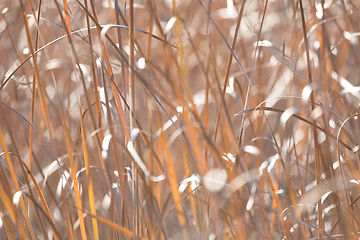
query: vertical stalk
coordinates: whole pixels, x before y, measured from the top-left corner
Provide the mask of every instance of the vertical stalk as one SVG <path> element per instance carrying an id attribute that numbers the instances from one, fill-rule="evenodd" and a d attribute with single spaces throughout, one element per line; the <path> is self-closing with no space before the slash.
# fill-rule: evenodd
<path id="1" fill-rule="evenodd" d="M 309 50 L 309 46 L 307 36 L 306 24 L 305 21 L 303 5 L 302 0 L 299 1 L 300 5 L 300 8 L 302 24 L 302 28 L 303 32 L 306 55 L 307 64 L 308 72 L 309 84 L 312 85 L 312 77 L 311 66 Z M 318 192 L 320 192 L 319 186 L 321 182 L 320 175 L 321 175 L 320 166 L 319 150 L 318 141 L 317 143 L 318 136 L 316 124 L 316 119 L 314 119 L 312 124 L 313 128 L 314 140 L 315 162 L 315 171 L 317 187 Z M 322 213 L 322 209 L 321 198 L 319 198 L 317 202 L 318 206 L 318 229 L 319 227 L 318 238 L 323 240 L 323 236 L 322 231 L 324 227 L 323 224 Z M 311 92 L 310 98 L 311 104 L 311 110 L 313 111 L 315 108 L 314 92 L 312 90 Z"/>
<path id="2" fill-rule="evenodd" d="M 129 6 L 130 4 L 129 13 L 129 50 L 130 48 L 129 57 L 129 87 L 130 115 L 129 113 L 130 119 L 130 131 L 134 130 L 136 117 L 135 114 L 135 77 L 134 68 L 135 64 L 134 55 L 134 0 L 129 0 Z M 132 163 L 132 172 L 133 176 L 132 187 L 132 193 L 134 218 L 134 228 L 136 234 L 138 234 L 138 223 L 137 219 L 139 214 L 137 210 L 137 203 L 136 180 L 137 178 L 136 167 L 133 161 Z M 135 146 L 136 148 L 136 141 Z"/>

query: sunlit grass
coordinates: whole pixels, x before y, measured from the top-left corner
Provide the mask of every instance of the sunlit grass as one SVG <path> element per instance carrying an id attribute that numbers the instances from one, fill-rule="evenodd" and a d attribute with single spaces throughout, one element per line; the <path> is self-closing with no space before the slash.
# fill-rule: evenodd
<path id="1" fill-rule="evenodd" d="M 360 195 L 359 114 L 359 4 L 355 1 L 326 0 L 322 1 L 200 1 L 135 1 L 13 1 L 0 1 L 0 216 L 0 239 L 335 239 L 357 239 L 360 231 L 358 199 Z"/>

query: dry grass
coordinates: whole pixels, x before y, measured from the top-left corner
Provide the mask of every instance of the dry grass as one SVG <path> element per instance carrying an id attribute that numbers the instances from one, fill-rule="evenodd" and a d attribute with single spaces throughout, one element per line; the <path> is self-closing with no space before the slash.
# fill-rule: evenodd
<path id="1" fill-rule="evenodd" d="M 262 0 L 212 1 L 191 0 L 177 1 L 132 0 L 126 1 L 62 1 L 0 0 L 0 33 L 0 239 L 319 239 L 357 239 L 360 231 L 360 172 L 359 145 L 360 63 L 358 42 L 360 14 L 358 1 L 327 0 L 319 1 Z"/>

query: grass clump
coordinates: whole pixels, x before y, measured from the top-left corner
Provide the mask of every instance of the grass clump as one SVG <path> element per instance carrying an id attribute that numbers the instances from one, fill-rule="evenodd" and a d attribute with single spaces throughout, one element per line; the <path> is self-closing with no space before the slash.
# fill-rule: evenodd
<path id="1" fill-rule="evenodd" d="M 359 126 L 359 75 L 358 32 L 359 4 L 354 1 L 327 0 L 323 1 L 205 1 L 197 0 L 175 1 L 77 1 L 15 1 L 3 0 L 0 4 L 0 137 L 0 239 L 335 239 L 356 239 L 360 230 L 358 199 L 360 195 Z"/>

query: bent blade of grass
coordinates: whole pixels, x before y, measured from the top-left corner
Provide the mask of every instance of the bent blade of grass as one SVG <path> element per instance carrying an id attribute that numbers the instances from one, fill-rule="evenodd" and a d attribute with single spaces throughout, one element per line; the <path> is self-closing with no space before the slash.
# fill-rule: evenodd
<path id="1" fill-rule="evenodd" d="M 242 111 L 235 115 L 235 116 L 240 115 L 251 112 L 261 110 L 276 112 L 282 113 L 283 114 L 284 112 L 285 111 L 277 108 L 267 107 L 258 107 L 256 108 L 252 108 Z M 326 129 L 318 125 L 316 125 L 316 128 L 322 132 L 326 134 L 326 136 L 328 136 L 333 139 L 338 139 Z M 290 116 L 293 117 L 300 120 L 300 121 L 304 122 L 309 125 L 313 124 L 312 123 L 311 120 L 309 120 L 296 114 L 294 114 Z M 349 150 L 351 151 L 354 149 L 344 142 L 340 140 L 339 139 L 339 143 Z M 244 126 L 243 124 L 242 129 Z"/>
<path id="2" fill-rule="evenodd" d="M 136 150 L 134 146 L 134 143 L 139 133 L 139 129 L 136 128 L 132 130 L 131 134 L 131 138 L 129 142 L 127 143 L 126 147 L 129 152 L 137 164 L 144 173 L 146 177 L 147 177 L 154 182 L 159 182 L 164 180 L 165 178 L 165 174 L 160 174 L 162 175 L 156 176 L 152 175 L 140 157 Z"/>
<path id="3" fill-rule="evenodd" d="M 8 150 L 3 134 L 1 128 L 0 129 L 0 143 L 3 149 L 3 150 L 7 163 L 14 186 L 16 191 L 19 191 L 20 189 L 15 172 L 13 166 Z M 24 202 L 22 198 L 20 198 L 20 203 L 21 209 L 24 215 L 25 221 L 28 226 L 28 231 L 29 229 L 32 238 L 35 239 L 35 236 L 28 217 L 28 213 L 25 206 Z M 15 215 L 14 221 L 17 225 L 20 232 L 20 235 L 22 239 L 26 239 L 26 237 L 23 225 L 20 222 L 20 218 L 19 220 L 18 216 L 13 214 L 14 217 Z M 7 193 L 12 195 L 14 195 L 11 193 Z M 7 205 L 8 208 L 11 205 Z M 10 209 L 9 209 L 9 211 L 14 211 Z"/>
<path id="4" fill-rule="evenodd" d="M 337 157 L 339 164 L 341 179 L 343 186 L 346 186 L 345 174 L 344 165 L 347 164 L 342 162 L 340 157 L 339 142 L 340 135 L 343 128 L 348 121 L 353 118 L 357 119 L 360 115 L 359 113 L 357 113 L 350 116 L 343 122 L 338 131 L 337 138 Z M 346 207 L 350 209 L 352 205 L 350 198 L 349 192 L 347 187 L 344 187 L 344 191 L 346 203 L 347 203 Z M 356 229 L 354 223 L 359 220 L 353 216 L 355 215 L 351 212 L 353 211 L 349 211 L 350 218 L 350 222 L 351 222 L 353 226 L 354 232 L 356 232 Z M 355 153 L 357 157 L 358 163 L 359 165 L 359 160 L 358 155 L 359 154 Z M 354 174 L 358 176 L 359 176 L 359 172 L 358 174 Z M 351 169 L 351 167 L 347 167 L 350 169 Z"/>
<path id="5" fill-rule="evenodd" d="M 41 137 L 41 138 L 45 143 L 48 147 L 55 159 L 55 160 L 61 171 L 62 177 L 63 175 L 66 180 L 66 183 L 70 190 L 72 190 L 71 189 L 70 185 L 62 167 L 63 164 L 61 163 L 59 159 L 56 155 L 53 149 L 50 145 L 45 139 L 45 138 L 34 125 L 33 125 L 21 114 L 13 108 L 6 104 L 2 102 L 0 102 L 1 106 L 0 109 L 2 112 L 2 107 L 5 107 L 13 112 L 18 116 L 27 124 L 31 126 Z M 75 202 L 75 198 L 72 191 L 71 192 L 71 194 Z"/>
<path id="6" fill-rule="evenodd" d="M 64 39 L 68 37 L 67 33 L 66 35 L 61 36 L 46 44 L 32 53 L 12 71 L 8 74 L 5 74 L 4 78 L 1 82 L 0 90 L 2 90 L 7 84 L 18 70 L 21 69 L 26 62 L 35 57 L 33 56 L 59 41 Z M 169 43 L 165 40 L 153 34 L 151 34 L 147 32 L 140 29 L 135 29 L 135 31 L 148 35 L 148 36 L 157 40 L 163 43 L 171 46 L 175 48 L 177 48 L 175 46 Z M 130 29 L 126 26 L 120 25 L 100 25 L 99 23 L 95 22 L 96 26 L 92 26 L 88 28 L 93 29 L 103 28 L 106 26 L 110 26 L 118 28 L 126 29 Z M 75 30 L 71 32 L 72 35 L 76 35 L 83 32 L 84 31 L 89 29 L 87 28 L 83 28 L 81 29 Z M 91 14 L 90 16 L 87 9 L 86 12 L 87 12 L 89 17 L 94 21 L 95 21 Z M 111 45 L 115 46 L 117 45 L 113 44 Z M 57 25 L 59 27 L 63 27 L 61 26 Z"/>
<path id="7" fill-rule="evenodd" d="M 30 177 L 30 178 L 33 183 L 38 194 L 43 207 L 45 212 L 52 223 L 51 225 L 52 229 L 54 225 L 54 222 L 50 211 L 44 196 L 34 176 L 31 171 L 24 162 L 20 159 L 21 162 L 26 171 Z M 58 235 L 58 233 L 53 229 L 54 238 L 57 240 L 59 240 Z"/>

